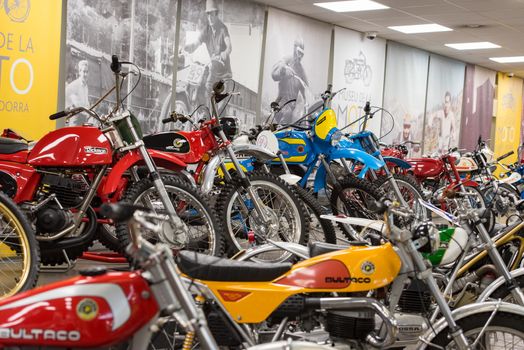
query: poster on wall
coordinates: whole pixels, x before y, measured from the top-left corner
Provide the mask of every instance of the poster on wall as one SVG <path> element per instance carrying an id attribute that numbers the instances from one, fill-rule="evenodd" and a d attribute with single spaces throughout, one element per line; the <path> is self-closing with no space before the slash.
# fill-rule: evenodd
<path id="1" fill-rule="evenodd" d="M 372 40 L 366 39 L 362 33 L 338 27 L 335 27 L 333 73 L 332 81 L 334 90 L 344 89 L 333 100 L 332 107 L 337 114 L 338 122 L 341 128 L 351 123 L 363 115 L 362 107 L 365 105 L 366 101 L 370 101 L 371 106 L 382 106 L 386 41 L 379 38 Z M 377 112 L 377 117 L 368 121 L 367 128 L 378 135 L 380 131 L 381 114 Z M 348 131 L 358 131 L 358 122 L 348 129 Z"/>
<path id="2" fill-rule="evenodd" d="M 39 139 L 47 132 L 55 128 L 55 122 L 48 119 L 49 115 L 57 111 L 58 82 L 59 78 L 61 23 L 62 1 L 36 1 L 22 0 L 20 1 L 5 1 L 0 8 L 0 132 L 5 128 L 11 128 L 21 133 L 26 139 L 33 140 Z M 31 124 L 31 128 L 26 127 Z"/>
<path id="3" fill-rule="evenodd" d="M 384 108 L 392 114 L 383 113 L 381 128 L 382 143 L 397 144 L 407 141 L 422 142 L 423 126 L 429 54 L 423 51 L 388 41 L 387 50 L 384 96 Z M 411 156 L 420 155 L 422 149 L 421 145 L 413 145 L 407 144 Z"/>
<path id="4" fill-rule="evenodd" d="M 154 132 L 161 128 L 161 115 L 163 107 L 170 101 L 170 93 L 172 82 L 172 61 L 174 52 L 175 25 L 177 0 L 135 1 L 76 0 L 67 2 L 66 76 L 65 97 L 65 106 L 90 106 L 114 85 L 114 76 L 109 67 L 111 55 L 116 54 L 121 61 L 131 61 L 141 69 L 141 78 L 139 83 L 137 77 L 130 76 L 122 88 L 123 96 L 128 95 L 125 101 L 128 107 L 138 117 L 144 132 Z M 115 98 L 113 93 L 97 107 L 97 112 L 105 114 L 114 106 Z M 69 124 L 77 125 L 87 121 L 86 115 L 80 115 L 71 120 Z"/>
<path id="5" fill-rule="evenodd" d="M 288 101 L 295 99 L 296 101 L 287 105 L 275 116 L 275 122 L 282 124 L 288 124 L 297 120 L 313 107 L 327 87 L 332 28 L 330 25 L 271 8 L 270 7 L 268 17 L 267 33 L 264 66 L 261 111 L 261 120 L 266 120 L 271 102 L 275 101 L 282 105 Z"/>
<path id="6" fill-rule="evenodd" d="M 491 133 L 491 122 L 493 115 L 493 104 L 495 89 L 496 72 L 476 65 L 467 64 L 466 68 L 463 107 L 460 136 L 460 148 L 470 151 L 476 148 L 479 136 L 483 140 L 489 140 Z"/>
<path id="7" fill-rule="evenodd" d="M 265 14 L 265 6 L 256 3 L 239 0 L 184 0 L 182 5 L 180 39 L 178 57 L 175 107 L 173 109 L 180 113 L 190 114 L 200 105 L 208 106 L 213 84 L 222 79 L 228 81 L 226 89 L 234 89 L 238 94 L 230 100 L 222 115 L 234 116 L 238 118 L 242 129 L 246 130 L 255 125 L 260 66 Z M 193 115 L 196 120 L 208 113 L 205 109 L 200 109 Z M 191 126 L 187 123 L 179 127 L 187 128 Z"/>
<path id="8" fill-rule="evenodd" d="M 449 148 L 459 146 L 459 141 L 463 94 L 465 64 L 461 62 L 445 58 L 441 56 L 431 55 L 430 59 L 425 124 L 425 131 L 423 145 L 423 152 L 427 154 L 442 154 L 448 151 Z"/>
<path id="9" fill-rule="evenodd" d="M 518 148 L 520 139 L 521 114 L 522 108 L 523 80 L 516 77 L 509 77 L 504 73 L 498 73 L 497 82 L 498 82 L 497 93 L 497 111 L 496 118 L 495 143 L 495 156 L 500 156 L 508 152 L 512 151 L 516 152 Z M 505 164 L 511 164 L 517 160 L 517 153 L 503 160 Z"/>

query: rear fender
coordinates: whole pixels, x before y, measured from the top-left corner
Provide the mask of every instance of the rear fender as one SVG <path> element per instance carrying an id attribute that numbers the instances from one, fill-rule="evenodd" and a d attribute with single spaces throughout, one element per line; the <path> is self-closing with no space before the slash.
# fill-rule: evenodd
<path id="1" fill-rule="evenodd" d="M 112 168 L 105 181 L 99 193 L 100 196 L 106 196 L 115 192 L 125 172 L 135 165 L 144 165 L 144 161 L 137 150 L 133 150 L 120 159 Z M 186 167 L 186 164 L 177 157 L 169 153 L 164 152 L 151 149 L 148 149 L 148 152 L 157 166 L 176 172 L 182 170 Z"/>
<path id="2" fill-rule="evenodd" d="M 4 187 L 5 189 L 0 188 L 0 191 L 4 191 L 10 195 L 16 203 L 32 200 L 37 187 L 40 182 L 41 175 L 31 166 L 24 164 L 8 162 L 0 162 L 0 173 L 4 174 L 0 178 L 0 187 Z"/>

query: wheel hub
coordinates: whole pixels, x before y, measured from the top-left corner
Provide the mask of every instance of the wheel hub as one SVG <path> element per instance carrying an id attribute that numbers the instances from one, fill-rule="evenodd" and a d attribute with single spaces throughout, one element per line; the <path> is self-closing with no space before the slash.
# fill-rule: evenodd
<path id="1" fill-rule="evenodd" d="M 261 209 L 268 220 L 267 222 L 264 222 L 262 217 L 258 216 L 259 215 L 254 215 L 254 228 L 256 232 L 267 238 L 271 238 L 275 236 L 278 232 L 280 225 L 278 216 L 274 210 L 267 206 L 263 205 L 262 204 Z"/>

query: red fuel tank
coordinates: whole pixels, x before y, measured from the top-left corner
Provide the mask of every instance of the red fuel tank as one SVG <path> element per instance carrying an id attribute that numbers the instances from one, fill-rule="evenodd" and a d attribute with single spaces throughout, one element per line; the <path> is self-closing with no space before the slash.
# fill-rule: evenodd
<path id="1" fill-rule="evenodd" d="M 37 167 L 72 167 L 96 165 L 112 164 L 112 147 L 108 140 L 98 128 L 82 126 L 83 127 L 67 127 L 56 130 L 49 133 L 39 140 L 29 154 L 28 159 L 28 163 Z"/>
<path id="2" fill-rule="evenodd" d="M 422 177 L 426 178 L 427 177 L 431 178 L 436 177 L 441 173 L 445 171 L 444 164 L 440 159 L 426 158 L 410 158 L 405 160 L 412 165 L 412 169 L 413 173 L 416 177 Z"/>
<path id="3" fill-rule="evenodd" d="M 14 297 L 0 301 L 0 346 L 5 347 L 15 346 L 79 348 L 83 347 L 96 348 L 121 343 L 147 324 L 158 312 L 158 306 L 146 281 L 138 272 L 124 272 L 122 273 L 110 273 L 94 277 L 80 277 L 52 284 L 22 293 Z"/>

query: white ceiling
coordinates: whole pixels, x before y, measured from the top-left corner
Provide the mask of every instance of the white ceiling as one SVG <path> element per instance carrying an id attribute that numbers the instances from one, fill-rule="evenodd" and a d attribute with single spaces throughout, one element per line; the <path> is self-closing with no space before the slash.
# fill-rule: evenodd
<path id="1" fill-rule="evenodd" d="M 519 76 L 524 77 L 524 63 L 501 64 L 491 61 L 488 57 L 511 56 L 524 56 L 524 0 L 374 0 L 390 7 L 390 9 L 358 12 L 338 13 L 313 5 L 316 2 L 327 2 L 336 0 L 256 0 L 269 5 L 337 25 L 362 32 L 376 31 L 379 37 L 392 40 L 439 54 L 504 72 L 512 72 Z M 448 32 L 417 34 L 405 34 L 388 29 L 388 26 L 401 25 L 420 24 L 435 23 L 450 27 L 454 31 Z M 495 49 L 460 51 L 443 46 L 447 43 L 474 42 L 475 41 L 490 41 L 502 47 Z M 465 25 L 481 25 L 481 28 L 469 28 Z"/>

